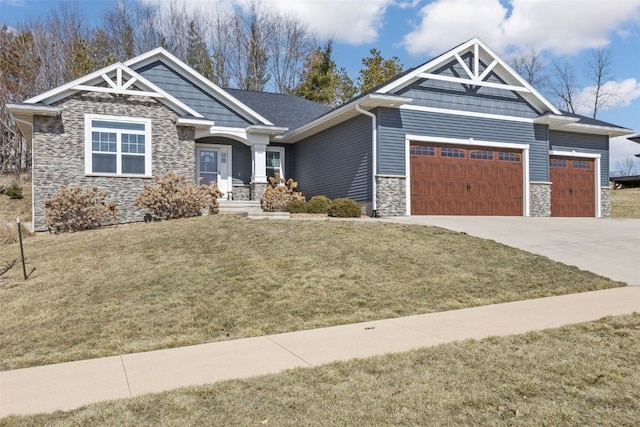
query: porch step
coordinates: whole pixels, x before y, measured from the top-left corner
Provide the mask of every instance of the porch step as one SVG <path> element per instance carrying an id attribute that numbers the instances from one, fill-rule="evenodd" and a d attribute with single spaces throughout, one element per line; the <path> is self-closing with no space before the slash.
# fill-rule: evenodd
<path id="1" fill-rule="evenodd" d="M 259 201 L 248 201 L 226 200 L 219 200 L 219 214 L 232 214 L 257 219 L 289 219 L 290 216 L 288 212 L 263 212 Z"/>

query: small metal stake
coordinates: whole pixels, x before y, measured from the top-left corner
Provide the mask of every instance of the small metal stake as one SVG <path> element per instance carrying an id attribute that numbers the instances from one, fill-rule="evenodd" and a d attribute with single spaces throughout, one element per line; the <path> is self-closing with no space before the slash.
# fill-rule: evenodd
<path id="1" fill-rule="evenodd" d="M 18 229 L 19 241 L 21 253 L 22 264 L 24 280 L 27 280 L 27 277 L 26 268 L 24 255 L 22 238 L 20 222 L 20 218 L 18 216 L 16 219 Z"/>

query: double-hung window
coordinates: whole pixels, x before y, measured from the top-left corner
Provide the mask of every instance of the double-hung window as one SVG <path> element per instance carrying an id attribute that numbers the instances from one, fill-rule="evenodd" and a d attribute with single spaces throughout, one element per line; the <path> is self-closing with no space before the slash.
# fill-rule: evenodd
<path id="1" fill-rule="evenodd" d="M 281 178 L 285 178 L 284 171 L 284 147 L 267 147 L 266 156 L 266 177 L 274 177 L 277 172 Z"/>
<path id="2" fill-rule="evenodd" d="M 116 175 L 151 176 L 151 123 L 150 119 L 95 115 L 87 114 L 85 118 L 85 172 L 90 175 Z"/>

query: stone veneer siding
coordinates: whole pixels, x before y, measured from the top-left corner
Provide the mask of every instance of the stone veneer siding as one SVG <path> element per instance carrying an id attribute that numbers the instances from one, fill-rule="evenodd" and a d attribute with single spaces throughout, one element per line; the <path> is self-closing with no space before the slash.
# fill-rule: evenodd
<path id="1" fill-rule="evenodd" d="M 232 199 L 240 201 L 247 201 L 251 200 L 251 187 L 248 185 L 232 185 Z"/>
<path id="2" fill-rule="evenodd" d="M 85 113 L 152 119 L 152 175 L 158 176 L 170 171 L 183 175 L 191 182 L 195 182 L 195 137 L 193 128 L 175 126 L 177 114 L 154 98 L 131 96 L 121 97 L 109 94 L 84 92 L 64 99 L 56 104 L 63 111 L 59 117 L 35 116 L 33 132 L 33 170 L 34 228 L 38 230 L 46 229 L 45 220 L 45 202 L 63 186 L 79 186 L 85 188 L 97 187 L 107 193 L 107 201 L 116 201 L 119 213 L 119 222 L 142 221 L 144 212 L 133 205 L 133 201 L 139 194 L 145 184 L 154 184 L 151 178 L 126 177 L 90 176 L 85 175 Z"/>
<path id="3" fill-rule="evenodd" d="M 547 182 L 530 182 L 530 216 L 535 217 L 551 217 L 551 183 Z"/>
<path id="4" fill-rule="evenodd" d="M 377 197 L 377 212 L 378 216 L 401 216 L 406 215 L 406 177 L 402 176 L 388 176 L 376 175 Z"/>
<path id="5" fill-rule="evenodd" d="M 255 201 L 259 201 L 260 199 L 263 195 L 266 189 L 268 184 L 264 183 L 251 183 L 250 186 L 250 200 Z"/>
<path id="6" fill-rule="evenodd" d="M 601 187 L 601 218 L 611 218 L 611 209 L 610 188 L 606 187 Z"/>

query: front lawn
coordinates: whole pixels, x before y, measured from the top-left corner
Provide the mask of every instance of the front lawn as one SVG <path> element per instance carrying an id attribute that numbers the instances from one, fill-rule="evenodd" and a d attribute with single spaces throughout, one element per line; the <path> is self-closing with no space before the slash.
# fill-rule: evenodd
<path id="1" fill-rule="evenodd" d="M 26 240 L 27 271 L 35 269 L 25 283 L 18 263 L 0 278 L 0 370 L 5 370 L 61 362 L 327 326 L 621 286 L 623 284 L 494 242 L 436 228 L 364 221 L 262 221 L 220 215 L 165 222 L 129 225 L 60 236 L 44 235 Z M 0 268 L 19 257 L 18 245 L 0 246 Z"/>
<path id="2" fill-rule="evenodd" d="M 640 414 L 640 313 L 521 335 L 455 343 L 403 353 L 346 362 L 338 362 L 315 368 L 300 368 L 279 374 L 242 380 L 236 380 L 91 405 L 73 411 L 25 417 L 0 418 L 0 426 L 135 426 L 139 425 L 284 426 L 379 426 L 390 425 L 413 426 L 637 426 Z"/>

